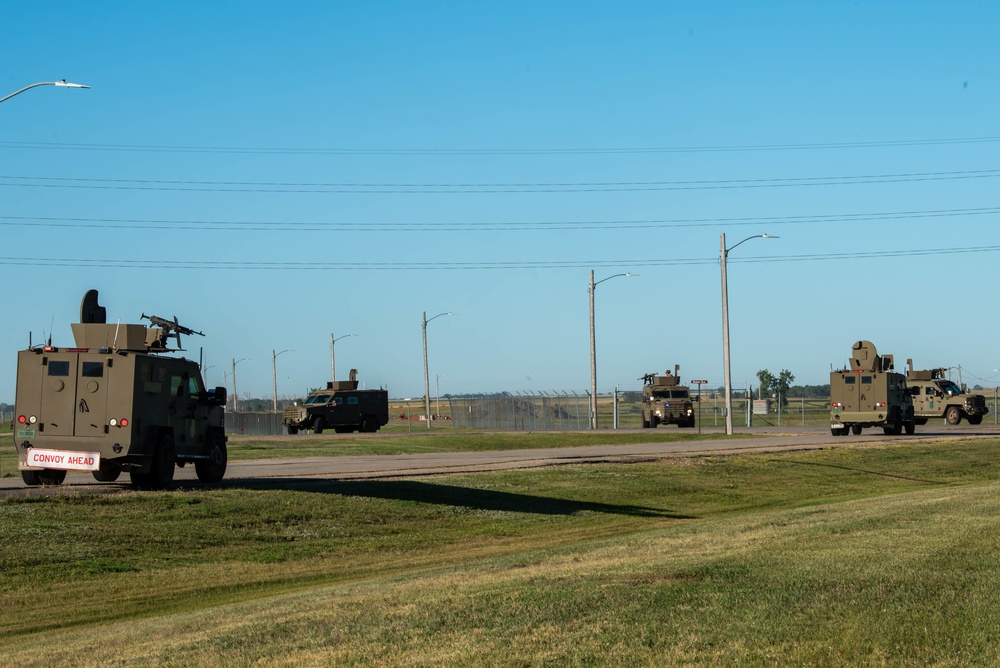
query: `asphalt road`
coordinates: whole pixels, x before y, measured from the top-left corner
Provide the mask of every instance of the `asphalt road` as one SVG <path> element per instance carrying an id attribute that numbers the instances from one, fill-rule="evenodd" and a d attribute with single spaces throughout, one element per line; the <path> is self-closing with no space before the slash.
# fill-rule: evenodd
<path id="1" fill-rule="evenodd" d="M 378 479 L 600 463 L 631 463 L 668 457 L 771 452 L 816 449 L 864 444 L 920 442 L 947 439 L 1000 437 L 1000 428 L 990 425 L 971 426 L 963 425 L 956 427 L 923 427 L 913 436 L 886 436 L 875 430 L 867 430 L 862 435 L 832 436 L 829 429 L 816 427 L 753 428 L 754 438 L 738 439 L 723 438 L 671 443 L 651 443 L 477 452 L 435 453 L 408 455 L 371 455 L 230 461 L 222 487 L 298 488 L 334 480 Z M 97 493 L 131 488 L 126 474 L 115 484 L 97 484 L 89 474 L 70 474 L 62 486 L 51 488 L 27 488 L 18 476 L 0 479 L 0 496 L 56 493 L 60 491 Z M 175 481 L 180 487 L 199 486 L 193 466 L 176 469 Z"/>

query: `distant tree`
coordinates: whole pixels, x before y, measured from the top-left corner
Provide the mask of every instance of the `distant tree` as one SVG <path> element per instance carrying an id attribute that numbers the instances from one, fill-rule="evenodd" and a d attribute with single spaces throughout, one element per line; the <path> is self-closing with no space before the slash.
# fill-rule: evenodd
<path id="1" fill-rule="evenodd" d="M 791 382 L 794 381 L 794 375 L 786 369 L 783 368 L 774 384 L 774 390 L 778 393 L 780 400 L 781 406 L 787 406 L 787 398 Z"/>
<path id="2" fill-rule="evenodd" d="M 756 375 L 758 380 L 759 396 L 764 397 L 770 396 L 772 393 L 772 389 L 777 379 L 766 368 L 758 371 Z"/>

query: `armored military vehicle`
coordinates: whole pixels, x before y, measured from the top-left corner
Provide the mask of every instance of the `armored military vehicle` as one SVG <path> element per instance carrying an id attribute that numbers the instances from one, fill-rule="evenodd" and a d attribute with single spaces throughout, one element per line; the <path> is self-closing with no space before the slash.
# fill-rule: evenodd
<path id="1" fill-rule="evenodd" d="M 658 424 L 675 424 L 683 428 L 695 427 L 695 419 L 691 395 L 688 387 L 680 384 L 679 365 L 675 365 L 674 374 L 667 370 L 664 375 L 646 374 L 640 378 L 644 381 L 642 403 L 642 428 L 656 428 Z"/>
<path id="2" fill-rule="evenodd" d="M 205 389 L 197 362 L 166 354 L 180 351 L 180 335 L 203 335 L 172 320 L 143 315 L 151 324 L 108 324 L 96 290 L 87 291 L 81 306 L 80 323 L 72 324 L 75 346 L 31 345 L 18 353 L 14 437 L 22 479 L 28 485 L 59 485 L 70 470 L 90 471 L 98 481 L 113 482 L 126 470 L 135 486 L 146 488 L 170 487 L 176 466 L 194 465 L 201 482 L 218 482 L 223 478 L 227 463 L 227 440 L 223 430 L 226 388 Z M 169 349 L 170 338 L 176 339 L 177 348 Z"/>
<path id="3" fill-rule="evenodd" d="M 967 394 L 955 383 L 945 377 L 946 369 L 914 370 L 912 360 L 907 359 L 908 366 L 906 381 L 913 401 L 917 424 L 923 425 L 931 418 L 944 417 L 949 425 L 958 425 L 964 417 L 972 425 L 979 425 L 988 411 L 985 398 L 982 394 Z"/>
<path id="4" fill-rule="evenodd" d="M 284 410 L 282 424 L 286 426 L 288 434 L 296 434 L 301 430 L 310 429 L 316 434 L 321 434 L 325 429 L 332 428 L 336 433 L 358 432 L 376 432 L 388 422 L 388 396 L 386 390 L 358 390 L 357 369 L 351 369 L 349 381 L 327 382 L 326 388 L 312 391 L 301 405 L 288 406 Z"/>
<path id="5" fill-rule="evenodd" d="M 831 372 L 830 376 L 831 408 L 831 432 L 835 435 L 846 435 L 849 431 L 859 435 L 864 427 L 882 427 L 885 434 L 914 433 L 916 423 L 911 395 L 907 389 L 905 376 L 894 371 L 893 355 L 878 355 L 875 346 L 869 341 L 862 340 L 853 344 L 850 368 Z"/>

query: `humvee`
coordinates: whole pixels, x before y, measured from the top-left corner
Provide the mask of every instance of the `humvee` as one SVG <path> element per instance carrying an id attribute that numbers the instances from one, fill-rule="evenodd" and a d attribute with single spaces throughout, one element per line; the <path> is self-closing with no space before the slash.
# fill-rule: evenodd
<path id="1" fill-rule="evenodd" d="M 351 369 L 349 381 L 327 382 L 326 388 L 312 391 L 301 405 L 288 406 L 284 410 L 282 424 L 286 426 L 288 434 L 297 434 L 300 430 L 311 429 L 314 434 L 320 434 L 329 427 L 338 433 L 358 432 L 376 432 L 388 422 L 388 394 L 386 390 L 358 390 L 357 369 Z"/>
<path id="2" fill-rule="evenodd" d="M 165 354 L 180 351 L 180 334 L 202 334 L 173 321 L 142 314 L 151 324 L 107 324 L 105 308 L 98 304 L 97 290 L 89 290 L 81 303 L 80 323 L 72 324 L 75 346 L 31 345 L 18 353 L 13 439 L 23 482 L 28 485 L 61 485 L 69 470 L 90 471 L 98 482 L 113 482 L 126 470 L 135 486 L 146 488 L 168 488 L 172 483 L 175 466 L 194 464 L 199 481 L 214 483 L 223 479 L 227 463 L 227 439 L 224 433 L 225 388 L 205 389 L 197 362 Z M 176 337 L 177 349 L 168 349 L 169 339 Z"/>
<path id="3" fill-rule="evenodd" d="M 830 377 L 831 407 L 831 434 L 836 435 L 846 435 L 849 431 L 859 435 L 864 427 L 882 427 L 885 434 L 914 433 L 916 424 L 912 398 L 907 388 L 905 375 L 894 372 L 893 355 L 878 355 L 875 346 L 869 341 L 862 340 L 853 344 L 850 368 L 831 372 Z"/>
<path id="4" fill-rule="evenodd" d="M 676 424 L 682 428 L 695 427 L 695 419 L 691 395 L 688 387 L 680 384 L 679 365 L 675 365 L 675 369 L 673 374 L 668 370 L 661 376 L 654 373 L 643 375 L 640 379 L 644 381 L 642 403 L 642 428 L 656 428 L 658 424 Z"/>
<path id="5" fill-rule="evenodd" d="M 943 416 L 949 425 L 958 425 L 963 417 L 972 425 L 981 424 L 984 416 L 988 413 L 985 397 L 980 394 L 965 394 L 957 384 L 945 378 L 946 369 L 914 370 L 912 360 L 908 359 L 908 367 L 906 381 L 913 400 L 917 424 L 923 425 L 931 418 Z"/>

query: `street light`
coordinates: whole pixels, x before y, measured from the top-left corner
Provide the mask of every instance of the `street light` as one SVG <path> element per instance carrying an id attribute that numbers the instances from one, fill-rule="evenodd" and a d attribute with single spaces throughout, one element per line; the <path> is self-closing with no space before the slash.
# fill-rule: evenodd
<path id="1" fill-rule="evenodd" d="M 236 361 L 233 357 L 232 366 L 233 388 L 233 409 L 234 413 L 238 413 L 238 396 L 236 378 L 236 365 L 240 362 L 249 360 L 249 358 L 242 358 Z"/>
<path id="2" fill-rule="evenodd" d="M 331 381 L 336 382 L 334 346 L 336 341 L 346 338 L 358 336 L 357 334 L 350 334 L 335 338 L 332 332 L 330 336 L 331 341 L 330 345 L 331 365 Z"/>
<path id="3" fill-rule="evenodd" d="M 724 358 L 725 408 L 725 422 L 727 435 L 733 434 L 730 353 L 728 308 L 727 261 L 728 253 L 745 242 L 757 238 L 771 239 L 769 238 L 780 238 L 775 235 L 762 234 L 749 236 L 729 248 L 726 247 L 725 233 L 720 235 L 720 252 L 722 295 L 723 338 Z"/>
<path id="4" fill-rule="evenodd" d="M 596 353 L 595 316 L 595 290 L 597 285 L 613 278 L 618 277 L 627 277 L 638 276 L 638 274 L 628 273 L 621 273 L 610 276 L 595 282 L 594 277 L 594 271 L 590 270 L 589 293 L 590 317 L 590 335 L 591 381 L 590 408 L 591 417 L 590 422 L 590 429 L 595 430 L 598 428 L 597 412 L 597 406 Z"/>
<path id="5" fill-rule="evenodd" d="M 428 429 L 431 429 L 431 420 L 429 390 L 429 377 L 428 366 L 427 343 L 427 327 L 428 323 L 441 316 L 452 316 L 452 312 L 441 313 L 428 319 L 424 310 L 422 324 L 423 346 L 424 376 L 425 384 L 425 415 Z"/>
<path id="6" fill-rule="evenodd" d="M 90 86 L 68 82 L 64 78 L 63 80 L 50 82 L 41 82 L 35 83 L 20 89 L 0 99 L 0 103 L 28 90 L 39 86 L 50 85 L 61 87 L 72 88 L 89 89 Z"/>
<path id="7" fill-rule="evenodd" d="M 276 414 L 277 410 L 277 399 L 276 376 L 276 357 L 286 352 L 292 352 L 295 350 L 288 349 L 275 353 L 275 349 L 272 349 L 272 370 L 273 392 L 273 409 Z M 235 372 L 234 374 L 234 380 L 235 378 Z"/>

